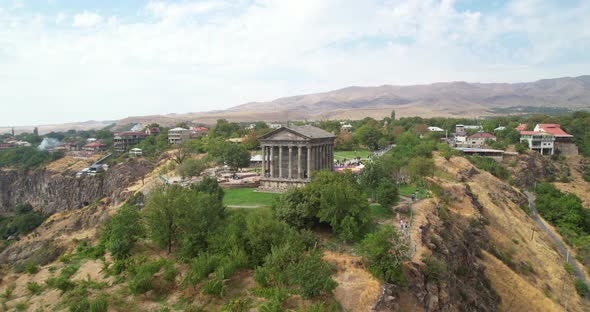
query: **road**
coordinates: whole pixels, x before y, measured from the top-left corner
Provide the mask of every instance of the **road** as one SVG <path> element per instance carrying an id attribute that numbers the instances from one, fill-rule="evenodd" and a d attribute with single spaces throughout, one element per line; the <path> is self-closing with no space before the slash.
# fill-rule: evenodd
<path id="1" fill-rule="evenodd" d="M 549 236 L 559 252 L 563 257 L 568 259 L 568 261 L 574 269 L 575 277 L 585 282 L 586 285 L 590 287 L 590 282 L 586 278 L 582 271 L 575 260 L 571 255 L 567 257 L 568 252 L 566 247 L 562 241 L 544 224 L 541 218 L 538 214 L 535 204 L 535 196 L 532 192 L 525 191 L 526 196 L 527 195 L 529 203 L 529 207 L 531 211 L 531 216 L 535 221 L 540 229 Z M 586 299 L 590 299 L 590 291 L 585 294 Z"/>

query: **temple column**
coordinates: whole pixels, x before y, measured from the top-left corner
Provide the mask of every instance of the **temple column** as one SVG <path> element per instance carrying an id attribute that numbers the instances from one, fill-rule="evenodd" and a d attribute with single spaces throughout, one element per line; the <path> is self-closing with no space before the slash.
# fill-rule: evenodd
<path id="1" fill-rule="evenodd" d="M 306 146 L 307 152 L 307 178 L 309 179 L 311 172 L 311 147 L 309 144 Z"/>
<path id="2" fill-rule="evenodd" d="M 291 179 L 292 179 L 292 146 L 288 146 L 288 167 L 289 165 L 288 172 L 288 178 Z"/>
<path id="3" fill-rule="evenodd" d="M 279 146 L 279 178 L 283 178 L 283 165 L 282 158 L 283 150 L 283 146 Z"/>
<path id="4" fill-rule="evenodd" d="M 302 177 L 302 171 L 301 173 L 302 165 L 301 158 L 302 150 L 302 146 L 298 146 L 297 162 L 298 162 L 297 168 L 298 170 L 297 175 L 297 179 L 301 179 Z"/>
<path id="5" fill-rule="evenodd" d="M 273 178 L 274 178 L 274 162 L 275 164 L 274 157 L 274 146 L 270 146 L 270 177 Z"/>
<path id="6" fill-rule="evenodd" d="M 266 176 L 266 157 L 265 159 L 266 153 L 266 148 L 263 144 L 262 149 L 262 177 L 265 178 Z"/>

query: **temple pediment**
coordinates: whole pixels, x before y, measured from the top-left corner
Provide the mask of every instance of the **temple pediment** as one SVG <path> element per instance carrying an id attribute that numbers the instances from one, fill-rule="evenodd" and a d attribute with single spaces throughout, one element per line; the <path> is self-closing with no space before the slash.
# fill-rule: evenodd
<path id="1" fill-rule="evenodd" d="M 277 131 L 275 131 L 271 133 L 269 133 L 269 136 L 263 138 L 264 141 L 309 141 L 310 139 L 298 133 L 287 128 L 282 128 Z"/>

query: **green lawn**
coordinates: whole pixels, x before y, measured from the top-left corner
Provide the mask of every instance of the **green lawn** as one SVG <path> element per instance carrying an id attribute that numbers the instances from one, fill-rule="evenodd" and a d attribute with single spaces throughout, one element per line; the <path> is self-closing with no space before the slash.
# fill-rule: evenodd
<path id="1" fill-rule="evenodd" d="M 370 206 L 371 210 L 371 214 L 374 218 L 375 219 L 387 219 L 392 217 L 392 211 L 391 209 L 387 209 L 380 205 L 372 205 Z"/>
<path id="2" fill-rule="evenodd" d="M 338 160 L 342 160 L 345 158 L 349 160 L 354 158 L 357 157 L 366 158 L 370 152 L 368 150 L 364 149 L 356 149 L 358 150 L 348 151 L 335 151 L 334 154 L 334 159 Z"/>
<path id="3" fill-rule="evenodd" d="M 280 194 L 273 193 L 269 193 L 255 192 L 256 188 L 239 188 L 235 189 L 230 189 L 224 190 L 225 194 L 224 199 L 224 204 L 230 206 L 259 206 L 270 207 L 276 198 L 280 197 Z"/>
<path id="4" fill-rule="evenodd" d="M 430 197 L 427 190 L 422 187 L 417 187 L 414 185 L 406 184 L 402 184 L 404 185 L 400 185 L 399 190 L 400 195 L 407 197 L 411 197 L 412 193 L 417 191 L 415 190 L 418 189 L 418 191 L 417 195 L 418 199 L 422 199 Z"/>

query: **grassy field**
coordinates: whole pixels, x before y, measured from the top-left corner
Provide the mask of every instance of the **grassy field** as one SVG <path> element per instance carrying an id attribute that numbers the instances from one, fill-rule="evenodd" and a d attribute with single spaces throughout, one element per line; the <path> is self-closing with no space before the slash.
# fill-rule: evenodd
<path id="1" fill-rule="evenodd" d="M 270 207 L 276 198 L 280 197 L 280 194 L 270 193 L 255 192 L 256 188 L 240 188 L 238 189 L 229 189 L 225 190 L 224 204 L 230 206 L 253 206 Z"/>
<path id="2" fill-rule="evenodd" d="M 418 187 L 418 188 L 414 185 L 406 184 L 402 184 L 404 185 L 400 185 L 399 190 L 400 195 L 407 197 L 411 197 L 412 193 L 417 191 L 415 190 L 418 189 L 417 195 L 418 199 L 422 199 L 430 197 L 427 190 L 426 190 L 422 187 Z"/>
<path id="3" fill-rule="evenodd" d="M 358 150 L 348 151 L 335 151 L 334 154 L 334 159 L 338 160 L 342 160 L 345 158 L 350 160 L 356 157 L 366 158 L 370 152 L 368 150 L 364 149 L 356 149 Z"/>
<path id="4" fill-rule="evenodd" d="M 371 210 L 371 215 L 372 215 L 374 219 L 387 219 L 392 217 L 392 210 L 390 209 L 384 208 L 383 206 L 376 204 L 378 205 L 372 205 L 370 206 Z"/>

